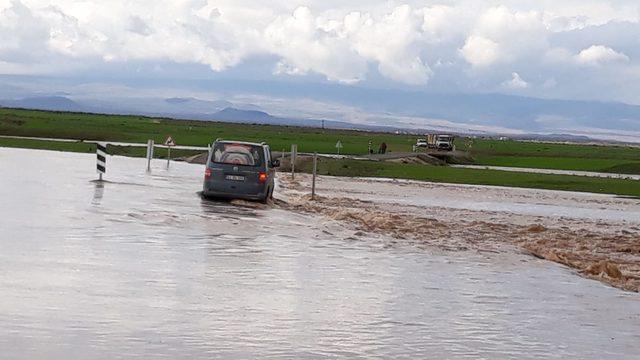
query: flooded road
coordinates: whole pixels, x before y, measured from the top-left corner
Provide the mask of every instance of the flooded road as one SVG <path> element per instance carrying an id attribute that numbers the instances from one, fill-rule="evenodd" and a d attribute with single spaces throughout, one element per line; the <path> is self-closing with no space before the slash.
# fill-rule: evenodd
<path id="1" fill-rule="evenodd" d="M 145 159 L 108 157 L 106 183 L 95 183 L 95 155 L 0 148 L 0 350 L 3 359 L 127 359 L 384 357 L 389 358 L 530 358 L 635 359 L 640 351 L 640 296 L 579 277 L 563 266 L 517 254 L 480 254 L 476 252 L 444 252 L 407 244 L 381 236 L 361 234 L 332 221 L 277 209 L 260 210 L 201 200 L 196 192 L 201 188 L 202 166 L 176 163 L 165 171 L 163 161 L 156 161 L 154 171 L 147 175 Z"/>

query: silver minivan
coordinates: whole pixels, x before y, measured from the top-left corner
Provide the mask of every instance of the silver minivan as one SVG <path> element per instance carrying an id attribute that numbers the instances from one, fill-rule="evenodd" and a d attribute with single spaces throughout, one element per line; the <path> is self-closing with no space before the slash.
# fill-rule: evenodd
<path id="1" fill-rule="evenodd" d="M 211 146 L 206 165 L 203 189 L 203 196 L 209 198 L 243 199 L 260 201 L 266 203 L 273 195 L 274 186 L 275 170 L 279 165 L 279 160 L 272 159 L 270 147 L 264 143 L 256 143 L 236 141 L 216 140 Z"/>

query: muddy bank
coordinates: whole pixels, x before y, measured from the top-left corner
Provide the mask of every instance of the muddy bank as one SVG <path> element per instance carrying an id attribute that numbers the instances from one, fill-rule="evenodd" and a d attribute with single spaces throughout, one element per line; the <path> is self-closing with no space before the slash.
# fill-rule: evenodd
<path id="1" fill-rule="evenodd" d="M 497 211 L 488 210 L 473 210 L 440 206 L 421 206 L 419 199 L 422 184 L 380 182 L 323 177 L 318 181 L 320 195 L 312 202 L 308 194 L 309 177 L 300 174 L 294 182 L 287 176 L 280 176 L 282 201 L 278 202 L 278 206 L 297 211 L 320 214 L 332 219 L 349 223 L 359 231 L 389 235 L 398 240 L 452 251 L 469 250 L 496 252 L 523 252 L 571 267 L 583 276 L 602 281 L 625 290 L 640 292 L 640 221 L 634 218 L 634 212 L 640 205 L 629 200 L 580 194 L 578 199 L 570 200 L 569 193 L 561 193 L 543 192 L 533 193 L 528 197 L 527 192 L 520 189 L 497 189 L 486 188 L 486 193 L 499 192 L 519 205 L 542 206 L 546 201 L 565 202 L 567 206 L 583 207 L 584 212 L 605 211 L 608 206 L 614 209 L 628 207 L 631 211 L 629 217 L 617 219 L 611 214 L 603 212 L 602 217 L 612 217 L 606 220 L 586 217 L 562 217 L 553 212 L 546 213 L 544 208 L 538 213 L 519 212 L 508 208 Z M 423 184 L 430 187 L 427 196 L 435 192 L 456 191 L 461 196 L 477 197 L 476 201 L 486 201 L 481 187 L 458 186 L 454 189 L 447 189 L 448 185 Z M 414 203 L 401 200 L 408 196 Z M 392 197 L 394 190 L 398 197 Z"/>

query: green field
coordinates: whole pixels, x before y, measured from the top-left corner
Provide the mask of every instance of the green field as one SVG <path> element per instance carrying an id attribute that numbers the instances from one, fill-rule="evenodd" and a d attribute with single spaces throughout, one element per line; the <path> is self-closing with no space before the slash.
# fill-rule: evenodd
<path id="1" fill-rule="evenodd" d="M 556 169 L 601 172 L 633 174 L 640 174 L 640 148 L 625 146 L 609 146 L 566 144 L 528 142 L 520 141 L 478 140 L 470 141 L 462 139 L 457 142 L 458 149 L 468 150 L 472 155 L 476 164 L 484 165 Z"/>
<path id="2" fill-rule="evenodd" d="M 640 197 L 640 181 L 590 177 L 512 172 L 478 169 L 466 169 L 441 166 L 427 166 L 423 165 L 365 161 L 325 159 L 321 158 L 318 163 L 318 173 L 324 175 L 362 177 L 374 177 L 408 179 L 436 182 L 501 186 L 576 191 L 613 194 Z M 305 172 L 312 172 L 312 161 L 305 161 L 301 166 L 301 170 Z"/>
<path id="3" fill-rule="evenodd" d="M 0 135 L 61 138 L 80 140 L 75 142 L 61 142 L 0 138 L 0 146 L 83 152 L 95 152 L 95 145 L 79 141 L 90 140 L 145 143 L 150 138 L 161 144 L 168 135 L 172 136 L 179 145 L 206 146 L 216 138 L 237 139 L 268 142 L 274 151 L 290 148 L 291 144 L 298 144 L 299 152 L 335 153 L 335 142 L 339 140 L 344 144 L 343 154 L 365 154 L 370 140 L 375 148 L 383 141 L 387 143 L 389 152 L 409 152 L 416 140 L 416 135 L 378 133 L 293 127 L 178 120 L 160 118 L 38 111 L 0 108 Z M 560 175 L 550 175 L 456 168 L 383 162 L 344 160 L 321 160 L 320 173 L 341 176 L 360 176 L 400 178 L 452 183 L 480 184 L 607 193 L 640 197 L 640 181 L 619 180 Z M 471 152 L 476 164 L 502 166 L 525 167 L 640 174 L 640 148 L 620 146 L 596 146 L 473 139 L 456 140 L 457 149 Z M 110 145 L 108 150 L 112 155 L 145 156 L 145 148 Z M 172 157 L 191 155 L 197 152 L 173 150 Z M 302 163 L 302 170 L 310 171 L 310 164 Z M 165 150 L 158 150 L 156 156 L 166 156 Z"/>
<path id="4" fill-rule="evenodd" d="M 273 150 L 289 149 L 292 144 L 297 144 L 300 152 L 336 153 L 335 143 L 340 140 L 344 146 L 342 152 L 346 154 L 363 154 L 367 152 L 369 139 L 376 147 L 383 141 L 388 144 L 388 151 L 410 151 L 416 140 L 416 136 L 347 131 L 294 127 L 241 124 L 180 120 L 134 116 L 124 116 L 24 110 L 0 108 L 0 135 L 8 135 L 73 139 L 146 143 L 148 139 L 152 139 L 157 143 L 162 143 L 168 136 L 172 136 L 179 145 L 206 146 L 217 138 L 235 139 L 239 138 L 249 141 L 264 141 L 269 143 Z"/>
<path id="5" fill-rule="evenodd" d="M 363 154 L 367 152 L 368 142 L 372 141 L 374 149 L 383 141 L 387 143 L 389 152 L 410 152 L 418 136 L 352 131 L 328 130 L 308 128 L 178 120 L 137 116 L 125 116 L 25 110 L 0 108 L 0 135 L 41 137 L 146 143 L 149 138 L 161 143 L 170 135 L 181 145 L 206 146 L 217 138 L 240 138 L 251 141 L 264 141 L 269 143 L 273 150 L 289 149 L 292 143 L 298 144 L 300 152 L 336 153 L 335 143 L 340 140 L 344 146 L 342 154 Z M 478 165 L 507 166 L 640 174 L 640 148 L 620 146 L 599 146 L 474 139 L 463 139 L 456 140 L 456 148 L 469 151 Z"/>

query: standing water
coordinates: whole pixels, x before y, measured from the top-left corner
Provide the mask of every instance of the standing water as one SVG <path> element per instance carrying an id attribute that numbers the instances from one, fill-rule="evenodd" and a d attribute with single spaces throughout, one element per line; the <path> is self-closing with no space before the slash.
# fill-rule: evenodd
<path id="1" fill-rule="evenodd" d="M 196 194 L 201 186 L 203 168 L 178 162 L 168 170 L 160 164 L 148 175 L 145 160 L 110 156 L 104 184 L 96 182 L 94 155 L 0 148 L 0 348 L 3 359 L 85 359 L 268 358 L 381 357 L 392 358 L 529 358 L 634 359 L 640 354 L 640 296 L 579 277 L 564 267 L 522 255 L 443 252 L 400 244 L 382 236 L 359 236 L 336 222 L 276 209 L 259 210 L 203 200 Z"/>

